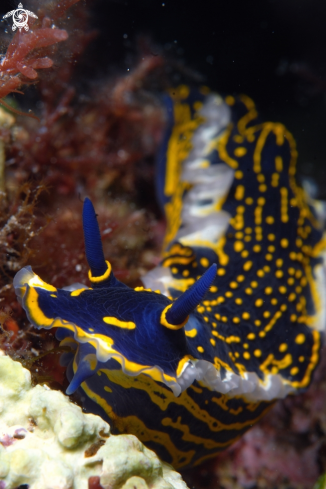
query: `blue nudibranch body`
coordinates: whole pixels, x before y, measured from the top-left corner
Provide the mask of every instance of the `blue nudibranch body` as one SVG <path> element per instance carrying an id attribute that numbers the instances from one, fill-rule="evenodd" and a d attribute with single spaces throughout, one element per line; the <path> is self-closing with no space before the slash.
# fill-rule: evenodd
<path id="1" fill-rule="evenodd" d="M 78 391 L 86 408 L 110 421 L 116 431 L 133 433 L 176 468 L 199 464 L 236 440 L 264 414 L 274 400 L 307 388 L 319 360 L 322 330 L 325 326 L 324 292 L 325 288 L 325 239 L 318 215 L 318 208 L 297 184 L 295 178 L 296 148 L 294 139 L 282 124 L 260 121 L 253 102 L 246 96 L 222 98 L 204 88 L 197 91 L 182 86 L 171 91 L 166 100 L 168 126 L 163 145 L 157 159 L 157 194 L 167 219 L 167 230 L 162 263 L 143 278 L 145 288 L 132 289 L 117 280 L 103 254 L 99 230 L 94 209 L 89 199 L 85 199 L 83 214 L 85 241 L 91 287 L 77 285 L 59 289 L 47 284 L 27 267 L 18 272 L 13 284 L 30 321 L 38 328 L 57 328 L 57 337 L 72 348 L 72 353 L 63 355 L 70 382 L 67 393 Z"/>

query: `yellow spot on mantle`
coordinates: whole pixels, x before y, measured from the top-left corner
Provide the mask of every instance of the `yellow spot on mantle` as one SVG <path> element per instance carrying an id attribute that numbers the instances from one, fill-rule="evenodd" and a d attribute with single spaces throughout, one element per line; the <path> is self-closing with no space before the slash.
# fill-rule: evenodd
<path id="1" fill-rule="evenodd" d="M 128 321 L 121 321 L 114 317 L 103 317 L 103 321 L 108 324 L 125 329 L 134 329 L 136 328 L 136 324 L 134 322 Z"/>
<path id="2" fill-rule="evenodd" d="M 298 344 L 303 344 L 305 341 L 305 335 L 301 333 L 300 334 L 296 336 L 295 341 Z"/>

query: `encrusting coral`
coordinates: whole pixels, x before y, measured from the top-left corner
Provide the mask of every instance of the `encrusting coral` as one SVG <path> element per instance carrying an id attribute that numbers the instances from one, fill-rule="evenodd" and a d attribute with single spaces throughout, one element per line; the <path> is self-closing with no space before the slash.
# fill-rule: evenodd
<path id="1" fill-rule="evenodd" d="M 132 435 L 110 436 L 110 426 L 99 417 L 91 414 L 83 414 L 81 408 L 72 403 L 60 392 L 51 390 L 46 386 L 38 385 L 32 388 L 30 372 L 6 356 L 0 356 L 0 489 L 13 489 L 22 484 L 28 484 L 31 489 L 86 489 L 92 487 L 107 489 L 148 489 L 187 489 L 179 474 L 169 466 L 161 462 L 154 453 L 146 448 Z"/>

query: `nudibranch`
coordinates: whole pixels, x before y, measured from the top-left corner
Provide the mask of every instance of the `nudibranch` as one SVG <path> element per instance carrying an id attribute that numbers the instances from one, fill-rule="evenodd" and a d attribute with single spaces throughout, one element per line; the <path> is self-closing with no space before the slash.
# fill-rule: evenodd
<path id="1" fill-rule="evenodd" d="M 234 442 L 268 410 L 275 399 L 299 392 L 308 387 L 319 360 L 322 336 L 325 325 L 325 241 L 318 207 L 297 184 L 295 178 L 297 152 L 294 139 L 281 123 L 260 122 L 253 102 L 246 96 L 221 98 L 204 87 L 196 91 L 182 85 L 166 95 L 167 130 L 157 161 L 157 194 L 168 221 L 162 263 L 143 278 L 145 288 L 132 289 L 117 280 L 103 254 L 100 233 L 92 203 L 86 197 L 83 210 L 84 235 L 91 287 L 76 284 L 60 290 L 46 283 L 27 266 L 18 272 L 14 280 L 14 287 L 31 323 L 38 328 L 57 328 L 57 336 L 62 345 L 69 345 L 72 351 L 63 355 L 70 383 L 66 394 L 78 391 L 86 410 L 96 413 L 109 420 L 114 430 L 133 434 L 177 468 L 199 464 Z"/>

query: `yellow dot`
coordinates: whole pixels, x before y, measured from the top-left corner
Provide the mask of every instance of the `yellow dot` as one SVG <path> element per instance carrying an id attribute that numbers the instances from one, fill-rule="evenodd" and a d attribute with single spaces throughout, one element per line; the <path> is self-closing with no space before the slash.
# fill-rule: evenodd
<path id="1" fill-rule="evenodd" d="M 246 288 L 245 291 L 246 294 L 251 295 L 252 293 L 252 289 L 250 288 Z"/>
<path id="2" fill-rule="evenodd" d="M 271 245 L 269 246 L 268 246 L 267 250 L 271 253 L 275 252 L 275 246 Z"/>
<path id="3" fill-rule="evenodd" d="M 236 282 L 234 281 L 229 284 L 231 288 L 235 289 L 236 288 L 237 288 L 239 284 Z"/>
<path id="4" fill-rule="evenodd" d="M 225 97 L 225 102 L 229 105 L 231 106 L 235 104 L 235 98 L 233 96 L 229 95 Z"/>
<path id="5" fill-rule="evenodd" d="M 236 239 L 242 239 L 243 237 L 243 233 L 241 232 L 236 232 L 235 235 Z"/>
<path id="6" fill-rule="evenodd" d="M 265 255 L 265 259 L 268 261 L 272 261 L 273 257 L 273 255 L 269 253 Z"/>
<path id="7" fill-rule="evenodd" d="M 278 278 L 282 278 L 283 276 L 283 272 L 282 270 L 278 270 L 275 272 L 275 276 Z"/>
<path id="8" fill-rule="evenodd" d="M 225 296 L 229 298 L 233 297 L 233 293 L 231 291 L 227 291 L 225 294 Z"/>
<path id="9" fill-rule="evenodd" d="M 228 320 L 226 316 L 222 316 L 221 318 L 222 322 L 227 322 Z"/>
<path id="10" fill-rule="evenodd" d="M 204 352 L 204 348 L 201 346 L 197 346 L 197 348 L 198 352 L 203 353 Z"/>
<path id="11" fill-rule="evenodd" d="M 238 157 L 242 157 L 243 156 L 247 153 L 247 149 L 244 147 L 237 147 L 234 151 L 234 155 Z"/>
<path id="12" fill-rule="evenodd" d="M 291 293 L 288 298 L 289 301 L 292 302 L 296 299 L 296 295 L 295 293 Z"/>
<path id="13" fill-rule="evenodd" d="M 300 285 L 303 287 L 305 287 L 307 284 L 307 279 L 306 277 L 302 277 L 300 281 Z"/>
<path id="14" fill-rule="evenodd" d="M 217 345 L 216 344 L 216 341 L 212 338 L 211 337 L 210 341 L 213 346 Z"/>
<path id="15" fill-rule="evenodd" d="M 264 197 L 259 197 L 257 200 L 257 202 L 259 206 L 263 206 L 264 205 L 266 201 Z"/>
<path id="16" fill-rule="evenodd" d="M 252 285 L 250 286 L 254 288 L 258 287 L 258 282 L 256 281 L 252 281 L 250 285 Z"/>
<path id="17" fill-rule="evenodd" d="M 256 271 L 257 276 L 262 278 L 262 277 L 266 276 L 265 275 L 264 271 L 260 269 L 261 270 L 257 270 L 257 273 Z"/>
<path id="18" fill-rule="evenodd" d="M 297 238 L 296 241 L 296 246 L 300 248 L 302 245 L 302 240 L 299 238 Z"/>
<path id="19" fill-rule="evenodd" d="M 261 251 L 261 246 L 257 244 L 258 245 L 254 245 L 253 250 L 253 251 L 257 253 Z"/>
<path id="20" fill-rule="evenodd" d="M 266 184 L 261 184 L 261 186 L 260 184 L 258 188 L 259 190 L 259 191 L 263 193 L 264 192 L 266 192 L 267 188 Z"/>
<path id="21" fill-rule="evenodd" d="M 290 374 L 292 375 L 296 375 L 299 371 L 299 368 L 298 367 L 294 367 L 290 370 Z"/>
<path id="22" fill-rule="evenodd" d="M 290 252 L 289 256 L 291 260 L 296 260 L 299 254 L 298 255 L 294 252 Z"/>
<path id="23" fill-rule="evenodd" d="M 182 273 L 182 274 L 184 277 L 188 277 L 190 273 L 189 270 L 184 270 Z"/>
<path id="24" fill-rule="evenodd" d="M 246 320 L 250 319 L 250 314 L 248 312 L 244 312 L 242 315 L 242 317 L 245 321 Z"/>
<path id="25" fill-rule="evenodd" d="M 247 360 L 251 359 L 249 358 L 251 357 L 249 352 L 245 351 L 243 354 L 243 357 Z"/>
<path id="26" fill-rule="evenodd" d="M 266 332 L 262 331 L 259 333 L 260 338 L 261 337 L 265 337 L 266 336 Z"/>
<path id="27" fill-rule="evenodd" d="M 245 271 L 249 271 L 252 267 L 253 263 L 252 261 L 248 261 L 244 263 L 243 268 Z"/>
<path id="28" fill-rule="evenodd" d="M 266 264 L 263 268 L 263 270 L 267 273 L 271 272 L 270 271 L 270 267 L 267 265 Z"/>
<path id="29" fill-rule="evenodd" d="M 261 183 L 265 182 L 265 176 L 262 174 L 258 174 L 257 177 L 257 181 Z"/>
<path id="30" fill-rule="evenodd" d="M 208 267 L 209 265 L 209 261 L 206 257 L 202 257 L 200 260 L 200 264 L 204 267 Z"/>
<path id="31" fill-rule="evenodd" d="M 295 269 L 292 267 L 291 266 L 288 270 L 289 275 L 294 275 L 295 273 Z"/>
<path id="32" fill-rule="evenodd" d="M 234 250 L 237 252 L 241 252 L 243 250 L 244 246 L 243 242 L 241 241 L 235 241 L 234 246 Z"/>
<path id="33" fill-rule="evenodd" d="M 278 302 L 276 298 L 272 298 L 271 300 L 271 304 L 273 305 L 277 305 Z"/>
<path id="34" fill-rule="evenodd" d="M 214 293 L 218 291 L 218 287 L 217 287 L 213 285 L 213 286 L 210 287 L 210 292 Z"/>
<path id="35" fill-rule="evenodd" d="M 248 197 L 245 199 L 245 203 L 248 205 L 252 205 L 253 203 L 254 202 L 252 197 Z"/>
<path id="36" fill-rule="evenodd" d="M 272 287 L 266 287 L 265 289 L 265 293 L 268 295 L 272 294 L 273 290 Z"/>
<path id="37" fill-rule="evenodd" d="M 250 340 L 254 340 L 256 336 L 254 333 L 249 333 L 247 336 L 248 339 Z"/>
<path id="38" fill-rule="evenodd" d="M 235 195 L 234 195 L 236 200 L 242 200 L 244 196 L 245 192 L 245 187 L 242 185 L 238 185 L 236 188 Z"/>
<path id="39" fill-rule="evenodd" d="M 295 274 L 295 277 L 299 279 L 302 275 L 302 271 L 301 270 L 297 270 Z"/>
<path id="40" fill-rule="evenodd" d="M 266 223 L 269 224 L 273 224 L 274 222 L 274 217 L 272 216 L 267 216 L 266 219 Z"/>
<path id="41" fill-rule="evenodd" d="M 243 346 L 244 349 L 248 349 L 249 347 L 250 346 L 246 343 L 244 343 Z"/>
<path id="42" fill-rule="evenodd" d="M 305 341 L 305 335 L 301 333 L 300 334 L 296 336 L 295 341 L 298 344 L 303 344 Z"/>
<path id="43" fill-rule="evenodd" d="M 243 177 L 243 172 L 241 170 L 237 170 L 234 175 L 236 179 L 242 179 Z"/>
<path id="44" fill-rule="evenodd" d="M 286 304 L 282 304 L 280 307 L 280 309 L 283 313 L 284 312 L 287 310 L 287 305 Z"/>
<path id="45" fill-rule="evenodd" d="M 258 358 L 261 357 L 262 353 L 261 350 L 257 349 L 254 351 L 254 356 Z"/>
<path id="46" fill-rule="evenodd" d="M 269 318 L 271 314 L 269 311 L 264 311 L 263 315 L 265 318 Z"/>
<path id="47" fill-rule="evenodd" d="M 254 323 L 258 328 L 261 324 L 261 321 L 259 320 L 255 320 Z"/>
<path id="48" fill-rule="evenodd" d="M 220 267 L 217 271 L 217 275 L 221 276 L 225 275 L 226 272 L 225 269 L 221 268 Z"/>
<path id="49" fill-rule="evenodd" d="M 238 317 L 234 317 L 233 320 L 233 322 L 237 324 L 240 323 L 240 318 Z"/>
<path id="50" fill-rule="evenodd" d="M 242 250 L 241 257 L 246 258 L 248 257 L 249 253 L 249 251 L 248 250 L 244 250 L 243 252 Z"/>
<path id="51" fill-rule="evenodd" d="M 283 240 L 282 238 L 280 242 L 281 246 L 281 247 L 286 248 L 288 247 L 289 243 L 289 241 L 285 238 L 283 238 Z"/>
<path id="52" fill-rule="evenodd" d="M 283 263 L 283 260 L 279 258 L 279 259 L 276 260 L 276 266 L 278 267 L 282 267 Z"/>
<path id="53" fill-rule="evenodd" d="M 237 143 L 243 143 L 244 137 L 238 134 L 237 134 L 233 136 L 233 140 Z"/>
<path id="54" fill-rule="evenodd" d="M 274 241 L 276 239 L 274 234 L 271 233 L 267 235 L 267 239 L 270 241 Z"/>
<path id="55" fill-rule="evenodd" d="M 287 291 L 287 290 L 285 286 L 280 286 L 279 289 L 278 289 L 281 294 L 285 294 Z"/>
<path id="56" fill-rule="evenodd" d="M 300 363 L 304 362 L 305 358 L 304 356 L 300 356 L 298 360 L 300 361 L 298 362 L 302 362 Z"/>
<path id="57" fill-rule="evenodd" d="M 281 352 L 285 352 L 288 348 L 288 345 L 286 343 L 282 343 L 279 347 L 279 351 Z"/>
<path id="58" fill-rule="evenodd" d="M 238 206 L 236 209 L 237 213 L 242 214 L 245 212 L 245 207 L 242 205 Z"/>
<path id="59" fill-rule="evenodd" d="M 244 301 L 240 298 L 236 298 L 235 301 L 236 304 L 241 305 L 243 302 Z"/>
<path id="60" fill-rule="evenodd" d="M 260 307 L 262 306 L 264 301 L 260 298 L 255 301 L 255 305 L 256 307 Z"/>
<path id="61" fill-rule="evenodd" d="M 252 228 L 248 227 L 246 227 L 244 231 L 245 231 L 246 234 L 251 234 L 252 232 Z"/>
<path id="62" fill-rule="evenodd" d="M 178 268 L 174 267 L 172 267 L 171 270 L 173 274 L 177 274 L 178 272 Z"/>
<path id="63" fill-rule="evenodd" d="M 295 289 L 296 293 L 299 294 L 302 292 L 302 288 L 299 286 L 298 285 Z"/>
<path id="64" fill-rule="evenodd" d="M 296 314 L 291 314 L 290 319 L 291 322 L 295 322 L 297 318 Z"/>

